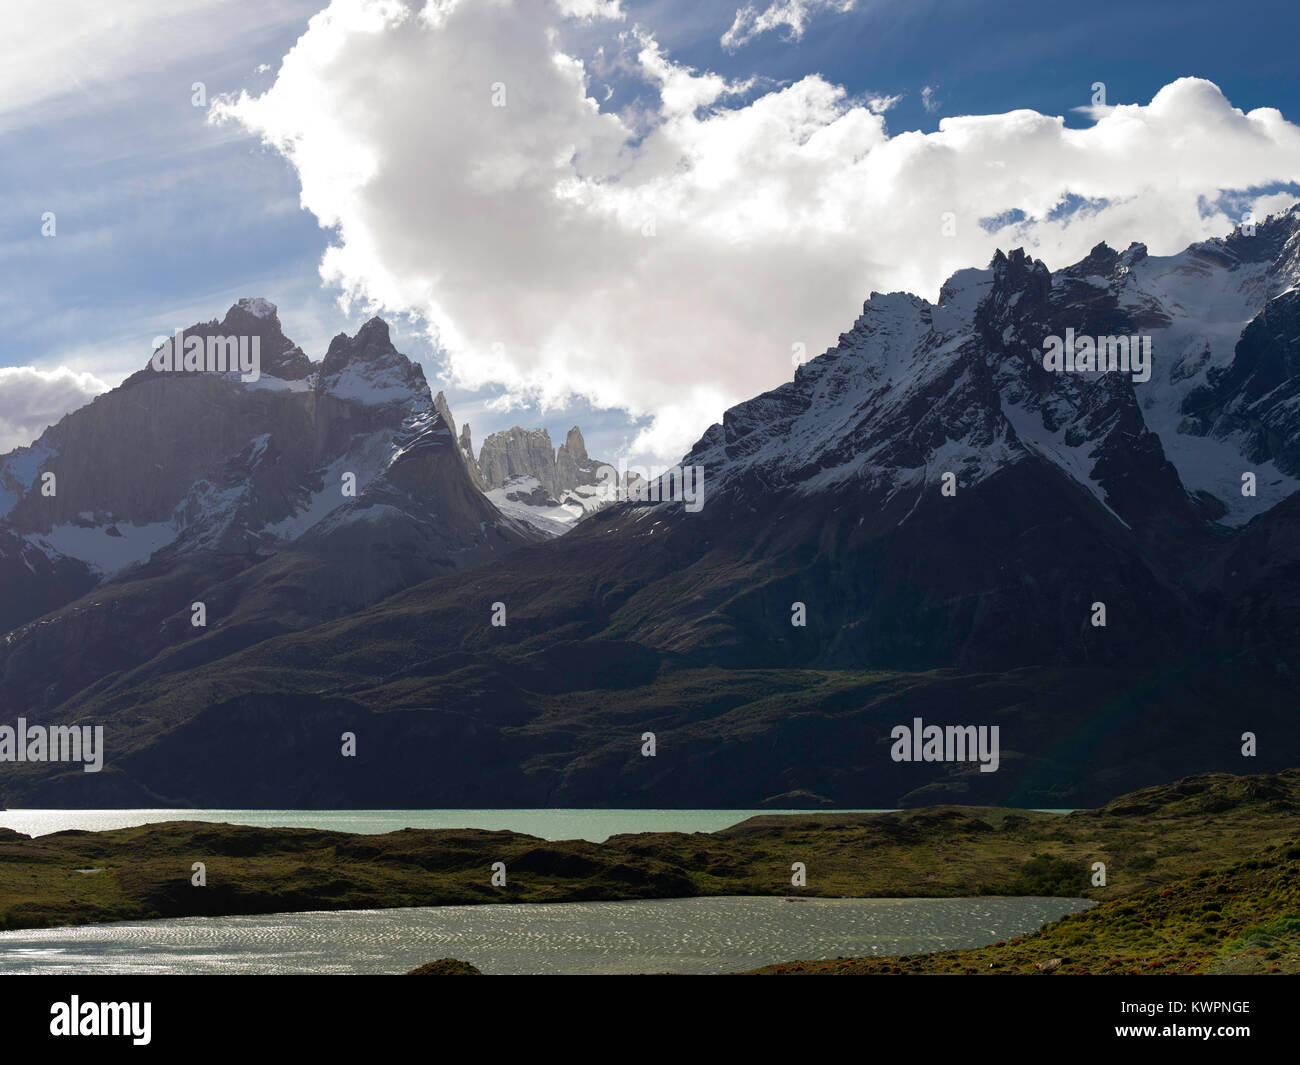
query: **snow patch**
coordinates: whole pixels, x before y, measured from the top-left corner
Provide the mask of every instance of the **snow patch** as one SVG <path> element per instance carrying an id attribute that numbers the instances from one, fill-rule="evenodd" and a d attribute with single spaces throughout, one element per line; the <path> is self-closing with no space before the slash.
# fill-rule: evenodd
<path id="1" fill-rule="evenodd" d="M 264 319 L 274 318 L 277 314 L 276 305 L 262 298 L 245 298 L 238 301 L 238 306 L 257 318 Z"/>
<path id="2" fill-rule="evenodd" d="M 114 575 L 130 566 L 148 559 L 154 552 L 172 542 L 178 533 L 175 527 L 167 521 L 143 525 L 133 525 L 128 523 L 102 524 L 89 527 L 72 524 L 57 525 L 45 534 L 28 534 L 25 539 L 48 556 L 51 550 L 70 558 L 84 562 L 95 572 L 105 577 Z M 118 535 L 107 532 L 111 527 Z"/>
<path id="3" fill-rule="evenodd" d="M 567 532 L 588 512 L 581 503 L 556 503 L 552 500 L 552 505 L 535 505 L 520 499 L 511 499 L 510 496 L 527 496 L 541 487 L 537 478 L 525 475 L 513 478 L 503 486 L 484 493 L 489 501 L 506 517 L 529 524 L 550 536 L 560 536 Z"/>

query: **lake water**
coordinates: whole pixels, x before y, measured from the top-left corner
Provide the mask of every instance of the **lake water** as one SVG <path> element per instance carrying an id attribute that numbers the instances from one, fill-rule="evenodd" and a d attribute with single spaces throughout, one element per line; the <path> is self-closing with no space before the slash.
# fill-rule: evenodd
<path id="1" fill-rule="evenodd" d="M 218 822 L 261 827 L 303 827 L 366 834 L 380 834 L 407 828 L 470 828 L 517 831 L 549 840 L 578 839 L 601 842 L 615 834 L 645 832 L 713 832 L 761 814 L 807 814 L 819 811 L 758 809 L 704 810 L 551 809 L 321 810 L 176 809 L 73 810 L 33 809 L 0 810 L 0 826 L 34 836 L 72 829 L 99 831 L 179 820 Z M 834 811 L 839 812 L 889 812 L 879 811 Z"/>
<path id="2" fill-rule="evenodd" d="M 407 828 L 470 828 L 517 831 L 550 840 L 577 839 L 602 842 L 613 834 L 662 831 L 713 832 L 759 814 L 808 813 L 812 811 L 764 810 L 489 809 L 469 810 L 271 810 L 199 809 L 77 810 L 17 810 L 0 811 L 0 826 L 34 836 L 72 829 L 99 831 L 168 821 L 191 820 L 268 827 L 303 827 L 367 834 L 380 834 Z"/>
<path id="3" fill-rule="evenodd" d="M 1088 900 L 1049 898 L 909 899 L 803 899 L 729 897 L 719 898 L 587 903 L 459 906 L 163 920 L 0 933 L 0 974 L 398 974 L 440 957 L 460 957 L 489 974 L 727 973 L 784 961 L 970 948 L 1023 935 L 1062 915 L 1092 906 Z"/>

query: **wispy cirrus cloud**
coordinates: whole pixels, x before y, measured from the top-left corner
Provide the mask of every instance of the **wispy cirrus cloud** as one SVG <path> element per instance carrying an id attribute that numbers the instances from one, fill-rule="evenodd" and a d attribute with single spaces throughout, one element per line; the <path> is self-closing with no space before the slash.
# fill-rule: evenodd
<path id="1" fill-rule="evenodd" d="M 97 109 L 123 92 L 131 77 L 154 75 L 222 49 L 233 26 L 246 37 L 262 29 L 296 24 L 324 3 L 317 0 L 288 0 L 272 5 L 256 0 L 173 0 L 165 5 L 152 0 L 112 0 L 111 4 L 85 0 L 44 0 L 7 5 L 4 17 L 7 42 L 0 70 L 0 132 L 62 117 L 78 111 Z M 203 79 L 204 64 L 196 62 L 192 70 L 195 80 Z M 190 84 L 175 83 L 174 91 L 189 95 Z"/>

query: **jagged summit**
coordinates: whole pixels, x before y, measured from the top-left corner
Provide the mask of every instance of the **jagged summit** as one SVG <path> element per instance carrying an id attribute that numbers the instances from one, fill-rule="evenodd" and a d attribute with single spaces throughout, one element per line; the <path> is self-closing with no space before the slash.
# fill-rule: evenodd
<path id="1" fill-rule="evenodd" d="M 374 360 L 396 354 L 396 349 L 392 343 L 388 324 L 380 317 L 371 317 L 358 331 L 353 338 L 342 332 L 332 339 L 322 364 L 324 370 L 341 361 L 356 358 Z"/>
<path id="2" fill-rule="evenodd" d="M 301 391 L 376 408 L 397 408 L 426 417 L 434 409 L 449 430 L 471 483 L 482 492 L 491 493 L 493 503 L 512 518 L 550 536 L 565 532 L 578 520 L 603 505 L 606 500 L 594 492 L 600 465 L 588 457 L 576 426 L 558 454 L 545 430 L 517 427 L 489 437 L 479 458 L 475 456 L 468 424 L 459 434 L 444 395 L 431 400 L 423 369 L 395 348 L 388 323 L 373 316 L 352 335 L 342 332 L 333 337 L 321 361 L 314 362 L 284 335 L 275 304 L 263 298 L 242 298 L 220 320 L 194 324 L 182 332 L 185 338 L 257 337 L 262 364 L 255 379 L 248 379 L 235 370 L 225 373 L 179 374 L 173 388 L 206 390 L 226 388 Z M 151 364 L 124 383 L 124 387 L 156 384 L 156 367 Z"/>
<path id="3" fill-rule="evenodd" d="M 217 376 L 206 369 L 201 376 L 177 374 L 178 380 L 195 379 L 199 388 L 209 388 L 213 380 L 258 389 L 308 389 L 370 404 L 424 403 L 428 390 L 421 367 L 395 349 L 387 322 L 377 316 L 364 323 L 353 337 L 342 331 L 334 337 L 320 362 L 313 361 L 283 333 L 276 305 L 263 298 L 243 298 L 229 308 L 223 319 L 194 324 L 183 330 L 183 338 L 198 338 L 206 342 L 211 338 L 256 338 L 259 363 L 256 374 L 241 374 L 237 368 Z M 158 369 L 155 352 L 146 367 L 123 383 L 131 387 L 150 380 Z"/>
<path id="4" fill-rule="evenodd" d="M 275 304 L 263 298 L 240 298 L 235 307 L 256 318 L 274 318 L 278 320 L 278 310 Z"/>
<path id="5" fill-rule="evenodd" d="M 518 477 L 533 477 L 550 497 L 554 497 L 557 490 L 555 471 L 555 453 L 548 431 L 544 429 L 529 429 L 515 426 L 510 429 L 491 434 L 484 440 L 480 450 L 479 464 L 485 484 L 489 490 L 499 488 Z"/>
<path id="6" fill-rule="evenodd" d="M 388 324 L 375 316 L 365 323 L 352 338 L 342 332 L 334 337 L 319 367 L 316 380 L 317 389 L 370 404 L 415 403 L 424 409 L 430 403 L 428 387 L 421 367 L 397 351 L 392 343 Z"/>
<path id="7" fill-rule="evenodd" d="M 579 427 L 575 425 L 567 431 L 565 442 L 560 448 L 576 460 L 583 460 L 587 458 L 585 443 Z"/>
<path id="8" fill-rule="evenodd" d="M 42 589 L 0 614 L 9 628 L 114 581 L 170 580 L 169 574 L 191 571 L 191 583 L 237 583 L 273 560 L 282 594 L 302 576 L 312 593 L 284 616 L 310 616 L 366 604 L 413 581 L 460 568 L 539 537 L 540 533 L 500 514 L 474 485 L 461 461 L 444 397 L 436 408 L 420 366 L 395 349 L 387 324 L 373 317 L 351 337 L 340 333 L 317 363 L 284 335 L 274 303 L 250 297 L 234 304 L 222 317 L 184 329 L 185 338 L 245 338 L 245 350 L 260 352 L 260 373 L 244 380 L 238 371 L 158 369 L 154 363 L 44 432 L 31 446 L 0 457 L 0 587 L 17 590 L 34 573 L 42 574 Z M 344 551 L 352 554 L 346 566 L 305 577 L 320 561 Z"/>
<path id="9" fill-rule="evenodd" d="M 476 461 L 467 424 L 460 437 L 460 449 L 475 481 L 502 512 L 530 522 L 553 534 L 563 533 L 577 521 L 613 502 L 612 491 L 617 485 L 617 471 L 608 464 L 589 458 L 579 426 L 571 427 L 559 449 L 554 447 L 547 429 L 528 429 L 518 426 L 487 436 Z"/>
<path id="10" fill-rule="evenodd" d="M 1025 459 L 1046 460 L 1129 527 L 1213 519 L 1239 525 L 1260 512 L 1258 500 L 1240 493 L 1242 471 L 1253 468 L 1275 501 L 1300 485 L 1300 461 L 1291 442 L 1300 430 L 1292 378 L 1263 352 L 1282 338 L 1300 262 L 1300 211 L 1293 209 L 1259 224 L 1255 234 L 1205 242 L 1172 256 L 1152 256 L 1136 241 L 1122 254 L 1100 242 L 1084 259 L 1054 273 L 1022 249 L 995 252 L 986 270 L 959 270 L 943 286 L 937 306 L 905 293 L 872 293 L 854 327 L 828 353 L 801 366 L 792 382 L 725 412 L 723 422 L 708 429 L 687 459 L 710 470 L 714 491 L 761 483 L 771 490 L 811 492 L 852 479 L 868 481 L 886 495 L 910 497 L 945 470 L 957 471 L 963 485 L 973 485 Z M 1070 330 L 1079 336 L 1148 335 L 1154 355 L 1149 383 L 1124 375 L 1048 373 L 1042 364 L 1046 339 Z"/>

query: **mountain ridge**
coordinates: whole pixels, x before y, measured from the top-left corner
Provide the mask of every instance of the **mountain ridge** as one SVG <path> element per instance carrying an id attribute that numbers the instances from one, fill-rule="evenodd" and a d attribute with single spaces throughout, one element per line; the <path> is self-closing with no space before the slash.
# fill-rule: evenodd
<path id="1" fill-rule="evenodd" d="M 1282 768 L 1298 734 L 1289 711 L 1300 633 L 1300 506 L 1294 474 L 1300 427 L 1292 402 L 1300 344 L 1293 317 L 1300 260 L 1300 211 L 1294 208 L 1256 228 L 1163 257 L 1099 245 L 1081 262 L 1054 272 L 1017 250 L 953 275 L 935 304 L 907 294 L 872 294 L 851 330 L 786 384 L 729 409 L 682 460 L 706 471 L 708 504 L 695 514 L 678 499 L 635 498 L 597 511 L 559 539 L 523 543 L 479 566 L 412 584 L 366 607 L 240 645 L 200 662 L 157 660 L 45 705 L 53 718 L 130 718 L 116 794 L 212 799 L 217 780 L 187 784 L 165 766 L 201 740 L 212 769 L 250 783 L 215 728 L 235 718 L 287 758 L 282 742 L 320 726 L 318 762 L 289 775 L 268 802 L 365 801 L 753 805 L 770 801 L 881 805 L 964 795 L 1045 805 L 1093 802 L 1176 775 L 1240 768 L 1243 729 L 1269 738 L 1260 767 Z M 983 777 L 960 765 L 893 765 L 887 758 L 889 725 L 916 715 L 954 726 L 986 714 L 1004 723 L 1003 770 Z M 1150 335 L 1152 375 L 1051 372 L 1043 362 L 1048 336 Z M 348 721 L 363 723 L 380 749 L 362 792 L 325 775 L 333 739 Z M 437 780 L 394 768 L 418 748 Z M 659 729 L 659 760 L 641 759 L 634 738 Z M 442 429 L 464 473 L 467 434 Z M 734 770 L 721 782 L 700 771 L 724 756 Z"/>

